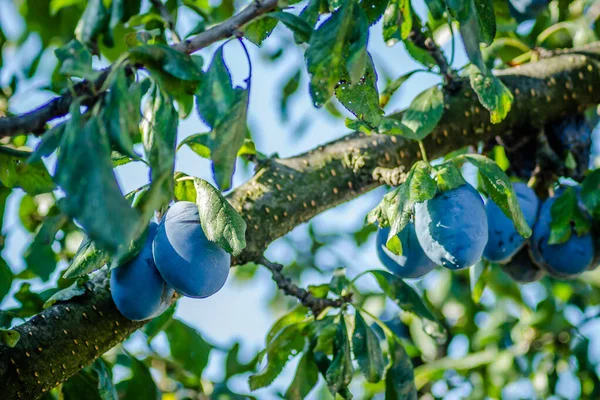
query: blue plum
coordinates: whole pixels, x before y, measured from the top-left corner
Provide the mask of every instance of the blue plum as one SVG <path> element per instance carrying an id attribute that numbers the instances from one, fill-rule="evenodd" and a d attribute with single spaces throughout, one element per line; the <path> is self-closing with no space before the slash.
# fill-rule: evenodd
<path id="1" fill-rule="evenodd" d="M 198 208 L 196 204 L 191 202 L 177 202 L 170 207 L 160 224 L 153 245 L 154 260 L 157 268 L 165 281 L 177 291 L 188 297 L 197 298 L 204 298 L 212 295 L 221 289 L 228 276 L 231 260 L 231 256 L 216 243 L 208 240 L 200 224 Z"/>
<path id="2" fill-rule="evenodd" d="M 500 263 L 506 263 L 524 246 L 526 239 L 519 234 L 516 229 L 512 220 L 503 213 L 496 203 L 489 199 L 486 204 L 486 212 L 488 220 L 488 242 L 484 251 L 483 257 L 490 261 Z M 539 205 L 539 201 L 534 191 L 523 183 L 515 183 L 513 187 L 528 226 L 533 227 L 536 220 Z"/>
<path id="3" fill-rule="evenodd" d="M 504 264 L 499 264 L 500 268 L 515 281 L 521 283 L 529 283 L 540 280 L 542 278 L 546 275 L 545 271 L 538 266 L 532 261 L 527 247 L 524 247 L 514 255 L 508 263 Z"/>
<path id="4" fill-rule="evenodd" d="M 551 214 L 551 209 L 556 197 L 552 197 L 547 199 L 542 205 L 539 214 L 538 219 L 534 227 L 531 239 L 530 252 L 532 258 L 536 264 L 545 270 L 549 274 L 558 278 L 571 278 L 577 276 L 592 266 L 594 258 L 594 241 L 593 237 L 590 233 L 580 236 L 573 231 L 570 238 L 567 242 L 560 244 L 552 245 L 548 243 L 551 229 L 550 224 L 552 219 Z"/>
<path id="5" fill-rule="evenodd" d="M 559 157 L 566 157 L 569 152 L 576 162 L 575 170 L 569 171 L 569 175 L 578 179 L 583 178 L 589 166 L 593 127 L 587 121 L 583 114 L 575 114 L 561 119 L 559 122 L 552 121 L 547 124 L 545 130 L 551 145 L 558 153 Z"/>
<path id="6" fill-rule="evenodd" d="M 136 321 L 144 320 L 158 316 L 169 306 L 174 290 L 168 286 L 159 273 L 154 263 L 152 251 L 152 243 L 157 231 L 157 224 L 153 222 L 149 225 L 147 237 L 143 248 L 135 258 L 112 270 L 110 280 L 111 294 L 117 308 L 126 318 Z"/>
<path id="7" fill-rule="evenodd" d="M 403 250 L 403 254 L 399 256 L 394 254 L 386 248 L 386 243 L 390 228 L 382 228 L 378 230 L 376 242 L 377 248 L 377 253 L 382 263 L 393 273 L 402 278 L 420 278 L 435 268 L 437 265 L 426 256 L 418 242 L 415 231 L 414 223 L 410 222 L 397 236 L 401 241 Z"/>
<path id="8" fill-rule="evenodd" d="M 527 20 L 536 18 L 540 14 L 546 9 L 550 1 L 551 0 L 509 0 L 509 10 L 512 17 L 516 19 L 519 23 Z"/>
<path id="9" fill-rule="evenodd" d="M 453 270 L 466 268 L 474 264 L 481 259 L 488 237 L 488 223 L 484 203 L 478 192 L 470 184 L 465 184 L 457 188 L 439 193 L 433 199 L 415 204 L 415 226 L 417 239 L 426 255 L 435 263 Z"/>

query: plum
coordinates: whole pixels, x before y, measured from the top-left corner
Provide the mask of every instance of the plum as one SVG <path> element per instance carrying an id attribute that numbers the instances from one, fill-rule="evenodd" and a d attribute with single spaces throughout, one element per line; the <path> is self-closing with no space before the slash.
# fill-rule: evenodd
<path id="1" fill-rule="evenodd" d="M 410 222 L 397 236 L 400 240 L 402 244 L 403 254 L 399 256 L 394 254 L 386 248 L 386 243 L 390 228 L 382 228 L 378 230 L 376 242 L 377 244 L 377 253 L 381 261 L 388 269 L 401 278 L 420 278 L 435 268 L 437 265 L 426 256 L 418 242 L 415 231 L 414 223 Z"/>
<path id="2" fill-rule="evenodd" d="M 453 270 L 463 269 L 472 265 L 481 259 L 485 247 L 488 239 L 488 223 L 484 203 L 478 192 L 470 184 L 465 184 L 457 188 L 439 193 L 433 199 L 415 204 L 415 228 L 418 241 L 426 255 L 435 263 Z"/>
<path id="3" fill-rule="evenodd" d="M 509 0 L 509 10 L 512 17 L 516 19 L 519 23 L 527 20 L 536 18 L 540 14 L 546 9 L 550 1 L 551 0 Z"/>
<path id="4" fill-rule="evenodd" d="M 174 290 L 168 286 L 159 273 L 155 265 L 152 252 L 152 243 L 157 231 L 157 223 L 151 222 L 149 226 L 146 241 L 141 251 L 135 258 L 112 270 L 110 280 L 111 294 L 117 308 L 126 318 L 136 321 L 144 320 L 158 316 L 169 306 Z"/>
<path id="5" fill-rule="evenodd" d="M 174 204 L 170 207 L 160 224 L 153 243 L 154 260 L 157 268 L 165 281 L 177 291 L 188 297 L 197 298 L 204 298 L 212 295 L 222 288 L 228 276 L 231 260 L 230 255 L 216 243 L 207 239 L 200 223 L 198 207 L 195 203 L 182 201 Z"/>
<path id="6" fill-rule="evenodd" d="M 516 229 L 512 220 L 508 217 L 503 212 L 491 198 L 486 202 L 486 212 L 488 220 L 488 242 L 484 251 L 483 257 L 490 261 L 500 263 L 506 263 L 524 246 L 526 239 L 519 234 Z M 515 183 L 513 187 L 528 226 L 533 227 L 536 220 L 539 202 L 535 192 L 524 183 Z"/>
<path id="7" fill-rule="evenodd" d="M 568 241 L 564 243 L 552 245 L 548 243 L 551 229 L 550 224 L 552 219 L 551 210 L 553 204 L 557 197 L 550 197 L 542 205 L 531 237 L 530 254 L 535 263 L 542 268 L 549 274 L 558 278 L 571 278 L 577 276 L 592 266 L 594 259 L 594 240 L 592 234 L 589 233 L 579 236 L 573 231 Z"/>
<path id="8" fill-rule="evenodd" d="M 583 114 L 575 114 L 563 118 L 559 121 L 549 121 L 545 127 L 545 131 L 551 146 L 558 155 L 565 159 L 569 152 L 576 164 L 574 170 L 568 170 L 569 176 L 579 179 L 583 178 L 589 166 L 593 128 L 587 121 Z"/>
<path id="9" fill-rule="evenodd" d="M 546 274 L 544 270 L 539 267 L 532 261 L 527 247 L 522 247 L 512 258 L 507 264 L 499 264 L 500 268 L 513 280 L 520 283 L 530 283 L 542 279 Z"/>

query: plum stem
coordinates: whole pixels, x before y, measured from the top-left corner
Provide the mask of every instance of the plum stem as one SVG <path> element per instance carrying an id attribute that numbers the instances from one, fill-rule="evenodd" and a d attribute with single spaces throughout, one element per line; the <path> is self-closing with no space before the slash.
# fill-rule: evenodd
<path id="1" fill-rule="evenodd" d="M 283 265 L 271 262 L 262 255 L 257 258 L 256 262 L 264 266 L 271 271 L 273 279 L 281 291 L 286 295 L 295 297 L 305 306 L 310 309 L 315 317 L 319 316 L 326 308 L 343 308 L 348 303 L 352 302 L 352 292 L 344 295 L 337 299 L 322 298 L 316 297 L 305 289 L 301 288 L 294 283 L 282 273 Z"/>

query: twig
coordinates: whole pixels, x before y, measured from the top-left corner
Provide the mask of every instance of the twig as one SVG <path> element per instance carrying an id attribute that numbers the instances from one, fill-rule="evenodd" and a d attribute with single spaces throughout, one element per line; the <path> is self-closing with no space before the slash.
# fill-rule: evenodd
<path id="1" fill-rule="evenodd" d="M 180 43 L 181 39 L 176 30 L 176 24 L 173 17 L 166 7 L 164 3 L 160 0 L 151 0 L 152 5 L 157 8 L 161 16 L 166 23 L 173 36 L 173 41 L 176 43 Z"/>
<path id="2" fill-rule="evenodd" d="M 277 8 L 277 0 L 252 1 L 253 2 L 237 14 L 225 21 L 193 37 L 172 46 L 175 50 L 188 54 L 192 53 L 206 47 L 215 42 L 234 36 L 242 26 L 261 15 Z M 71 93 L 67 92 L 32 111 L 22 115 L 0 118 L 0 138 L 8 136 L 14 136 L 26 133 L 42 134 L 45 130 L 45 124 L 49 121 L 67 115 L 70 105 L 75 98 Z M 108 76 L 110 71 L 109 66 L 95 82 L 84 81 L 74 86 L 74 91 L 77 96 L 89 96 L 89 103 L 93 103 L 99 96 L 98 91 Z"/>
<path id="3" fill-rule="evenodd" d="M 345 295 L 337 299 L 319 298 L 315 297 L 306 290 L 297 286 L 281 272 L 283 268 L 282 264 L 273 263 L 268 260 L 264 256 L 260 256 L 256 261 L 270 270 L 272 274 L 272 278 L 276 283 L 279 289 L 281 290 L 287 295 L 295 297 L 305 306 L 311 310 L 314 316 L 318 316 L 323 310 L 329 307 L 340 308 L 344 306 L 344 304 L 351 302 L 352 298 L 352 294 Z"/>
<path id="4" fill-rule="evenodd" d="M 450 66 L 441 50 L 434 40 L 425 36 L 419 29 L 414 29 L 409 33 L 409 38 L 414 44 L 428 52 L 434 59 L 445 79 L 447 87 L 452 91 L 456 77 L 455 73 Z"/>

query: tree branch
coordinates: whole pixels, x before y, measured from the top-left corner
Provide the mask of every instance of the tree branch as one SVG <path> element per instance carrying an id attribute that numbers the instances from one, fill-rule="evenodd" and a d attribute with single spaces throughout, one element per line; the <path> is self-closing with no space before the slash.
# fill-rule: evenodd
<path id="1" fill-rule="evenodd" d="M 277 7 L 277 0 L 256 0 L 241 11 L 227 20 L 191 38 L 171 46 L 176 50 L 190 54 L 220 40 L 231 37 L 245 24 Z M 52 120 L 67 115 L 70 105 L 74 99 L 70 91 L 23 115 L 0 118 L 0 138 L 8 136 L 14 136 L 27 133 L 42 134 L 45 130 L 46 123 Z M 110 71 L 110 66 L 102 74 L 97 81 L 93 82 L 84 81 L 74 86 L 76 97 L 88 97 L 88 103 L 94 104 L 98 97 L 98 93 Z M 162 5 L 160 1 L 156 2 Z"/>
<path id="2" fill-rule="evenodd" d="M 450 89 L 454 89 L 453 85 L 456 75 L 447 61 L 442 51 L 432 38 L 427 37 L 418 29 L 413 29 L 410 33 L 408 37 L 414 44 L 428 52 L 435 61 L 439 68 L 441 73 L 444 77 L 446 83 Z"/>
<path id="3" fill-rule="evenodd" d="M 340 308 L 352 300 L 352 294 L 336 299 L 321 298 L 315 297 L 305 289 L 301 288 L 294 284 L 281 272 L 283 269 L 283 265 L 271 262 L 263 256 L 262 256 L 257 259 L 258 263 L 263 265 L 270 270 L 272 274 L 272 278 L 276 283 L 279 289 L 281 290 L 287 295 L 295 297 L 305 306 L 310 309 L 315 317 L 321 314 L 322 311 L 329 307 L 336 308 Z"/>
<path id="4" fill-rule="evenodd" d="M 419 147 L 414 143 L 397 136 L 368 135 L 353 133 L 293 158 L 271 160 L 262 165 L 253 178 L 237 188 L 226 198 L 240 212 L 248 226 L 246 234 L 247 248 L 233 261 L 234 265 L 258 259 L 270 243 L 322 212 L 365 193 L 381 184 L 372 176 L 376 168 L 403 168 L 407 171 L 418 158 Z M 466 79 L 457 79 L 458 92 L 445 95 L 445 112 L 438 126 L 424 141 L 431 159 L 435 159 L 453 150 L 498 136 L 512 138 L 536 135 L 544 124 L 600 103 L 600 42 L 553 57 L 499 72 L 499 76 L 515 97 L 511 112 L 501 124 L 491 125 L 489 114 L 481 105 Z M 14 349 L 0 343 L 0 386 L 3 398 L 36 398 L 65 380 L 141 327 L 143 323 L 128 321 L 118 313 L 110 297 L 109 285 L 105 275 L 101 273 L 92 279 L 94 289 L 67 302 L 56 304 L 14 329 L 22 335 Z"/>

